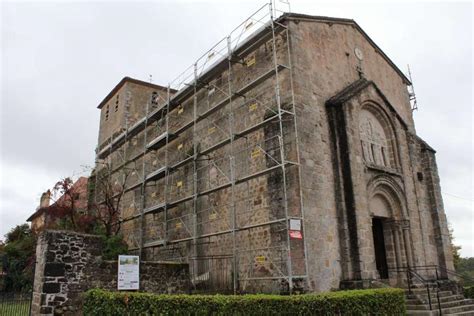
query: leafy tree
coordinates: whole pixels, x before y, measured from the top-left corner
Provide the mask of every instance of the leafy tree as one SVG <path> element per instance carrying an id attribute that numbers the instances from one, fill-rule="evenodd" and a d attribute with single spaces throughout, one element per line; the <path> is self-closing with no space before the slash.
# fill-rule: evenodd
<path id="1" fill-rule="evenodd" d="M 47 228 L 57 228 L 82 232 L 92 232 L 95 218 L 89 214 L 85 213 L 86 209 L 81 209 L 78 202 L 78 198 L 81 193 L 81 188 L 74 187 L 74 182 L 70 177 L 66 177 L 57 182 L 53 188 L 54 203 L 48 207 L 48 215 L 52 219 Z"/>
<path id="2" fill-rule="evenodd" d="M 449 231 L 449 237 L 451 245 L 452 250 L 453 262 L 455 268 L 457 271 L 461 260 L 460 252 L 461 248 L 461 246 L 455 245 L 454 242 L 453 229 L 451 225 L 451 224 L 448 223 Z"/>
<path id="3" fill-rule="evenodd" d="M 460 281 L 466 286 L 474 286 L 474 257 L 462 258 L 460 254 L 461 246 L 455 245 L 454 242 L 453 229 L 448 222 L 449 232 L 449 236 L 452 248 L 453 262 L 456 272 L 461 276 Z"/>
<path id="4" fill-rule="evenodd" d="M 457 270 L 458 270 L 461 260 L 462 259 L 460 255 L 461 246 L 455 245 L 453 243 L 452 247 L 453 259 L 453 263 L 456 271 Z"/>
<path id="5" fill-rule="evenodd" d="M 103 236 L 103 242 L 104 246 L 102 251 L 102 255 L 103 259 L 108 260 L 117 260 L 119 254 L 126 254 L 128 250 L 127 244 L 123 241 L 123 236 L 119 235 L 115 235 L 113 236 Z"/>
<path id="6" fill-rule="evenodd" d="M 464 285 L 467 285 L 474 286 L 474 257 L 469 257 L 467 258 L 460 258 L 457 269 L 457 271 L 462 277 Z"/>
<path id="7" fill-rule="evenodd" d="M 6 237 L 4 246 L 0 250 L 0 255 L 2 259 L 3 270 L 6 274 L 4 280 L 4 291 L 25 291 L 31 289 L 33 277 L 33 271 L 35 259 L 35 252 L 36 238 L 27 223 L 12 228 L 5 236 Z"/>
<path id="8" fill-rule="evenodd" d="M 74 183 L 72 179 L 68 177 L 62 179 L 55 184 L 53 188 L 53 195 L 58 196 L 59 194 L 59 199 L 53 204 L 51 208 L 54 208 L 56 215 L 62 219 L 66 217 L 68 218 L 72 229 L 74 230 L 77 228 L 76 221 L 76 213 L 75 200 L 73 186 Z"/>

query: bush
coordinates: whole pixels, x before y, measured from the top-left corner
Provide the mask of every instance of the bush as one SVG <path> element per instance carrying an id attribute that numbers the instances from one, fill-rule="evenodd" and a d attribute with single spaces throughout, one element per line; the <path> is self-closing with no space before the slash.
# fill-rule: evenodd
<path id="1" fill-rule="evenodd" d="M 358 290 L 287 296 L 257 294 L 249 295 L 160 295 L 132 292 L 111 292 L 98 289 L 89 290 L 85 293 L 84 310 L 84 315 L 98 315 L 102 316 L 113 315 L 272 315 L 276 314 L 287 315 L 405 315 L 405 300 L 404 291 L 400 289 L 385 288 L 382 289 Z"/>
<path id="2" fill-rule="evenodd" d="M 6 273 L 2 282 L 3 286 L 0 291 L 22 292 L 31 290 L 33 283 L 33 273 L 35 258 L 35 253 L 36 239 L 28 224 L 22 224 L 13 228 L 5 235 L 6 239 L 6 243 L 0 247 L 0 265 L 2 265 L 2 270 Z"/>
<path id="3" fill-rule="evenodd" d="M 470 286 L 468 287 L 464 287 L 464 294 L 465 298 L 467 298 L 474 299 L 474 286 Z"/>
<path id="4" fill-rule="evenodd" d="M 116 260 L 118 259 L 118 255 L 122 254 L 126 254 L 128 250 L 128 246 L 127 245 L 124 241 L 122 235 L 115 235 L 110 237 L 102 236 L 103 243 L 102 256 L 103 260 Z"/>

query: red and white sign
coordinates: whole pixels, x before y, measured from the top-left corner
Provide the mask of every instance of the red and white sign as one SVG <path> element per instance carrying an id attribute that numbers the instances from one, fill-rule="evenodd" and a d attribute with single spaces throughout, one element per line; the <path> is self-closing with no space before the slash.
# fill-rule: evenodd
<path id="1" fill-rule="evenodd" d="M 290 238 L 295 239 L 301 239 L 303 238 L 301 232 L 302 231 L 291 230 L 289 231 L 290 237 Z"/>

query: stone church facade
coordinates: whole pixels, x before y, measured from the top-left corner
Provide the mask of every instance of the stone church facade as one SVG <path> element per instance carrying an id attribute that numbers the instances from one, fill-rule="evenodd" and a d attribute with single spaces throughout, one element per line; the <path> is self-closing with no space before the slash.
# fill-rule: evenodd
<path id="1" fill-rule="evenodd" d="M 232 53 L 241 63 L 229 58 L 222 60 L 188 86 L 174 90 L 126 77 L 100 104 L 101 118 L 96 173 L 105 162 L 111 165 L 117 182 L 125 178 L 121 220 L 122 230 L 131 250 L 150 260 L 176 260 L 188 262 L 195 272 L 195 280 L 211 280 L 217 266 L 230 280 L 236 292 L 282 292 L 282 285 L 301 286 L 310 291 L 324 291 L 337 288 L 358 286 L 365 280 L 380 280 L 392 284 L 402 284 L 405 274 L 400 271 L 409 267 L 435 266 L 453 270 L 453 261 L 434 150 L 417 136 L 407 86 L 412 84 L 385 54 L 353 20 L 292 14 L 286 14 L 274 21 L 273 27 L 260 29 Z M 290 220 L 300 222 L 295 236 Z M 218 133 L 229 129 L 229 138 Z M 126 178 L 123 170 L 133 170 Z"/>

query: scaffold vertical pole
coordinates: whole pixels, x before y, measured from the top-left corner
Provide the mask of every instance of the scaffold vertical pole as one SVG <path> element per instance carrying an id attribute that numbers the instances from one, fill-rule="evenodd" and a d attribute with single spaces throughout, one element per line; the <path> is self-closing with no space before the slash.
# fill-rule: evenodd
<path id="1" fill-rule="evenodd" d="M 165 149 L 165 160 L 164 164 L 165 170 L 165 176 L 164 183 L 165 181 L 164 194 L 164 246 L 168 245 L 167 244 L 168 238 L 168 207 L 167 203 L 168 199 L 169 171 L 168 161 L 169 139 L 170 132 L 169 127 L 169 109 L 171 97 L 170 85 L 168 83 L 167 92 L 167 99 L 165 111 L 164 110 L 163 114 L 165 121 L 166 137 L 166 141 L 164 151 Z"/>
<path id="2" fill-rule="evenodd" d="M 145 159 L 147 139 L 147 133 L 149 109 L 150 102 L 147 102 L 146 107 L 145 121 L 144 134 L 143 153 L 144 153 L 143 157 L 142 168 L 143 173 L 142 174 L 141 193 L 140 217 L 140 233 L 139 252 L 140 260 L 143 256 L 144 232 L 145 231 L 144 212 L 146 204 L 146 176 Z"/>
<path id="3" fill-rule="evenodd" d="M 298 180 L 299 198 L 300 208 L 301 228 L 303 232 L 303 251 L 305 271 L 304 276 L 307 277 L 308 271 L 308 262 L 307 257 L 308 253 L 307 248 L 307 242 L 305 237 L 306 233 L 305 228 L 305 224 L 304 203 L 302 185 L 302 180 L 301 161 L 299 147 L 299 138 L 297 124 L 296 105 L 294 91 L 294 86 L 292 60 L 291 50 L 290 33 L 288 25 L 285 31 L 286 33 L 287 43 L 288 65 L 290 74 L 289 76 L 290 82 L 292 110 L 293 114 L 293 122 L 295 137 L 295 145 L 297 164 L 298 176 Z M 305 281 L 309 284 L 308 280 Z"/>
<path id="4" fill-rule="evenodd" d="M 230 166 L 231 186 L 231 210 L 232 244 L 232 268 L 233 272 L 232 275 L 233 293 L 236 294 L 237 292 L 238 269 L 237 262 L 236 233 L 237 222 L 236 213 L 235 188 L 235 168 L 234 145 L 234 115 L 233 111 L 232 88 L 232 55 L 231 38 L 229 35 L 227 38 L 228 60 L 228 82 L 229 108 L 229 123 L 230 145 L 230 149 L 229 162 Z"/>
<path id="5" fill-rule="evenodd" d="M 287 258 L 288 280 L 289 292 L 291 295 L 293 286 L 292 270 L 291 247 L 289 232 L 288 200 L 287 191 L 287 185 L 285 161 L 286 159 L 284 145 L 284 139 L 281 102 L 279 76 L 278 69 L 278 65 L 275 29 L 273 6 L 272 0 L 269 4 L 271 31 L 272 31 L 272 41 L 273 61 L 275 72 L 275 90 L 278 113 L 279 132 L 280 154 L 283 186 L 285 223 L 286 227 Z"/>
<path id="6" fill-rule="evenodd" d="M 197 164 L 198 152 L 197 154 L 198 147 L 196 139 L 197 139 L 197 94 L 198 84 L 197 63 L 195 63 L 193 69 L 194 76 L 193 87 L 193 134 L 192 138 L 193 148 L 193 197 L 192 201 L 193 205 L 193 235 L 192 239 L 193 247 L 193 272 L 196 273 L 198 261 L 195 259 L 198 257 L 197 236 L 197 226 L 198 222 L 197 213 L 197 201 L 198 185 Z"/>

